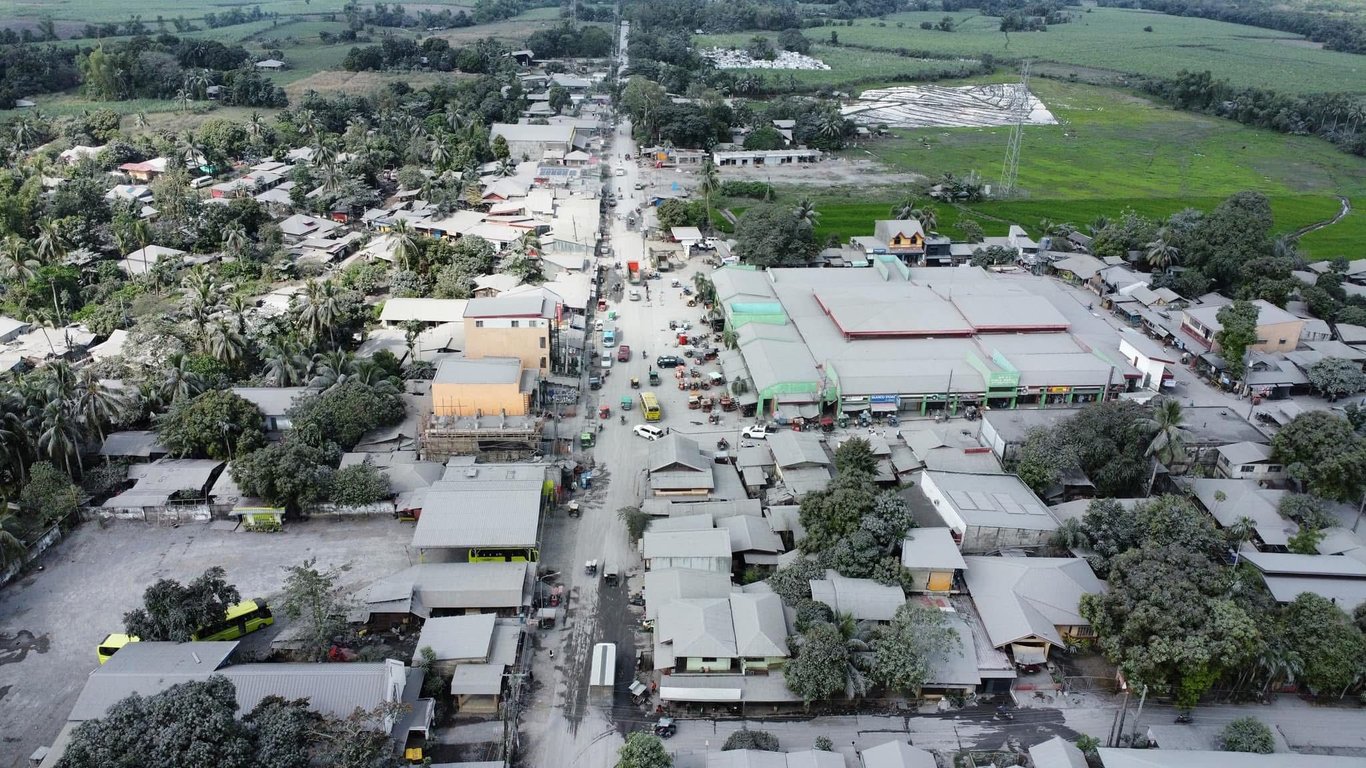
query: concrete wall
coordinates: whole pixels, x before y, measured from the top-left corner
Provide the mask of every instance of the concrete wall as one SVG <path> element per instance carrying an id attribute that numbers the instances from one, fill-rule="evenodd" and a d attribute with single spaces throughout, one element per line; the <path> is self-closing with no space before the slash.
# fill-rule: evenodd
<path id="1" fill-rule="evenodd" d="M 1298 345 L 1304 324 L 1300 319 L 1290 322 L 1262 325 L 1258 326 L 1257 331 L 1258 343 L 1250 347 L 1251 351 L 1268 352 L 1284 352 L 1293 351 Z"/>
<path id="2" fill-rule="evenodd" d="M 434 383 L 432 387 L 433 413 L 438 416 L 473 416 L 477 413 L 484 415 L 497 415 L 501 413 L 520 416 L 528 414 L 529 397 L 521 392 L 518 381 L 509 383 L 487 384 Z"/>
<path id="3" fill-rule="evenodd" d="M 22 572 L 23 568 L 64 537 L 60 524 L 54 524 L 35 541 L 27 546 L 25 556 L 10 563 L 9 567 L 0 573 L 0 587 L 8 583 Z"/>
<path id="4" fill-rule="evenodd" d="M 540 327 L 499 327 L 490 325 L 495 319 L 482 319 L 466 322 L 466 357 L 473 359 L 488 357 L 516 357 L 521 360 L 523 367 L 538 370 L 543 374 L 548 373 L 550 356 L 549 329 L 547 321 L 539 319 Z M 477 322 L 485 322 L 481 328 Z"/>
<path id="5" fill-rule="evenodd" d="M 646 562 L 647 570 L 661 570 L 683 568 L 705 570 L 723 573 L 729 573 L 731 569 L 731 559 L 727 557 L 711 557 L 697 556 L 695 557 L 657 557 Z"/>
<path id="6" fill-rule="evenodd" d="M 136 507 L 118 508 L 102 507 L 93 509 L 97 515 L 105 519 L 135 520 L 153 523 L 207 522 L 213 518 L 213 509 L 207 504 L 195 504 L 193 505 L 174 505 L 158 507 Z"/>

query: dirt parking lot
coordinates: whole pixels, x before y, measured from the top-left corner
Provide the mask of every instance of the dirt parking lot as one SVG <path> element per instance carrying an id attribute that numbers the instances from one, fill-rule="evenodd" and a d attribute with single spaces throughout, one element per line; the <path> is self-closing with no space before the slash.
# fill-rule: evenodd
<path id="1" fill-rule="evenodd" d="M 316 557 L 319 569 L 334 568 L 342 572 L 342 583 L 353 592 L 416 561 L 408 549 L 413 527 L 386 518 L 292 523 L 279 534 L 248 534 L 206 524 L 159 527 L 138 523 L 85 524 L 38 561 L 43 567 L 0 590 L 0 767 L 21 768 L 35 748 L 52 743 L 90 672 L 98 666 L 94 648 L 107 633 L 122 630 L 122 613 L 138 606 L 143 590 L 160 577 L 190 580 L 210 566 L 221 565 L 243 596 L 272 598 L 279 590 L 285 567 Z M 278 631 L 286 622 L 281 616 L 270 632 Z"/>

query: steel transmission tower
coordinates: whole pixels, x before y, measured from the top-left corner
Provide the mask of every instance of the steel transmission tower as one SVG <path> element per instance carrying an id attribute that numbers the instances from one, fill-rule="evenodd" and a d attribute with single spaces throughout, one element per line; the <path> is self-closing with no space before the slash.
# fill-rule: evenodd
<path id="1" fill-rule="evenodd" d="M 1031 100 L 1028 89 L 1028 84 L 1031 62 L 1027 59 L 1022 65 L 1020 83 L 1011 103 L 1013 121 L 1002 172 L 998 197 L 1009 197 L 1014 193 L 1017 179 L 1018 167 L 1024 125 L 1029 117 Z"/>

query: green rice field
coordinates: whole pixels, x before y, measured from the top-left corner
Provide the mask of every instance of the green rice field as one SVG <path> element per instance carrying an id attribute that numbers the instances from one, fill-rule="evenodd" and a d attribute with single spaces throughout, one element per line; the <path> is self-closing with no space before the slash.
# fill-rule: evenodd
<path id="1" fill-rule="evenodd" d="M 939 55 L 975 58 L 988 53 L 1000 59 L 1031 59 L 1120 72 L 1170 77 L 1182 70 L 1208 71 L 1237 85 L 1254 86 L 1296 93 L 1348 91 L 1366 94 L 1366 56 L 1323 50 L 1315 44 L 1290 33 L 1195 18 L 1171 16 L 1146 11 L 1100 7 L 1074 10 L 1071 23 L 1048 26 L 1047 32 L 1000 33 L 998 18 L 980 16 L 974 9 L 951 14 L 940 12 L 912 12 L 888 15 L 885 20 L 857 19 L 852 26 L 810 28 L 804 33 L 814 41 L 827 42 L 833 30 L 842 44 Z M 948 14 L 957 24 L 953 33 L 919 29 L 922 21 L 937 22 Z M 747 41 L 751 34 L 727 36 Z"/>

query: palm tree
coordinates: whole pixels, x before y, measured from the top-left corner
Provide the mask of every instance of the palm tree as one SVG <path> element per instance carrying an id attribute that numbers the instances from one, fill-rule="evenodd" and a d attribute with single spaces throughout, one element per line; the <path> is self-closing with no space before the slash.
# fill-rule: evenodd
<path id="1" fill-rule="evenodd" d="M 1146 244 L 1146 251 L 1145 256 L 1150 268 L 1166 271 L 1179 263 L 1180 251 L 1171 241 L 1171 235 L 1166 227 L 1161 227 L 1157 232 L 1154 240 Z"/>
<path id="2" fill-rule="evenodd" d="M 326 333 L 330 337 L 338 317 L 340 306 L 340 296 L 333 281 L 309 281 L 303 294 L 296 297 L 296 320 L 308 330 L 310 339 L 315 342 Z"/>
<path id="3" fill-rule="evenodd" d="M 1147 455 L 1154 456 L 1167 465 L 1184 461 L 1186 453 L 1184 443 L 1183 414 L 1180 402 L 1171 398 L 1159 402 L 1147 424 L 1148 432 L 1152 435 L 1147 450 Z"/>
<path id="4" fill-rule="evenodd" d="M 78 469 L 83 473 L 83 466 L 80 453 L 80 423 L 71 412 L 70 403 L 54 399 L 49 401 L 43 409 L 39 423 L 38 448 L 55 462 L 60 459 L 68 474 L 75 476 L 71 471 L 71 458 L 74 453 Z"/>
<path id="5" fill-rule="evenodd" d="M 233 223 L 224 229 L 222 236 L 222 245 L 228 252 L 236 256 L 240 256 L 247 243 L 247 235 L 243 226 L 239 223 Z"/>
<path id="6" fill-rule="evenodd" d="M 313 138 L 315 142 L 322 127 L 322 124 L 316 113 L 310 109 L 302 109 L 294 115 L 293 121 L 296 128 L 300 133 Z"/>
<path id="7" fill-rule="evenodd" d="M 265 377 L 272 385 L 281 387 L 298 385 L 303 381 L 309 362 L 301 345 L 293 339 L 285 338 L 267 347 L 264 353 Z"/>
<path id="8" fill-rule="evenodd" d="M 94 368 L 87 366 L 80 372 L 75 401 L 76 412 L 87 429 L 94 429 L 103 444 L 105 436 L 104 425 L 117 422 L 127 408 L 126 398 L 118 391 L 107 387 L 96 373 Z"/>
<path id="9" fill-rule="evenodd" d="M 41 264 L 36 260 L 30 257 L 28 246 L 19 235 L 10 234 L 0 244 L 0 277 L 4 278 L 6 283 L 11 286 L 22 283 L 26 284 L 34 279 Z"/>
<path id="10" fill-rule="evenodd" d="M 845 670 L 845 693 L 850 698 L 860 698 L 866 695 L 871 687 L 870 682 L 864 671 L 862 660 L 872 649 L 869 642 L 870 630 L 868 626 L 855 620 L 851 614 L 841 613 L 835 617 L 835 625 L 844 641 L 848 654 Z"/>
<path id="11" fill-rule="evenodd" d="M 417 234 L 412 228 L 409 221 L 405 219 L 398 219 L 388 232 L 393 239 L 393 251 L 397 265 L 401 268 L 414 270 L 422 251 Z"/>
<path id="12" fill-rule="evenodd" d="M 828 139 L 835 139 L 844 135 L 847 120 L 837 111 L 832 109 L 825 112 L 818 117 L 815 124 L 816 132 L 822 137 Z"/>
<path id="13" fill-rule="evenodd" d="M 216 359 L 222 362 L 232 364 L 241 360 L 246 352 L 246 341 L 229 320 L 221 317 L 209 326 L 205 342 L 205 350 Z"/>
<path id="14" fill-rule="evenodd" d="M 314 377 L 309 381 L 309 386 L 324 388 L 328 388 L 344 382 L 357 371 L 357 361 L 352 353 L 340 350 L 314 355 L 313 362 Z"/>
<path id="15" fill-rule="evenodd" d="M 813 230 L 820 218 L 820 214 L 809 200 L 810 199 L 802 198 L 794 210 L 793 214 L 799 227 L 807 231 Z"/>
<path id="16" fill-rule="evenodd" d="M 183 353 L 178 352 L 171 355 L 164 368 L 160 388 L 161 397 L 164 402 L 173 403 L 182 398 L 192 398 L 204 389 L 201 376 L 190 367 L 191 359 Z"/>
<path id="17" fill-rule="evenodd" d="M 920 207 L 917 198 L 912 195 L 905 198 L 892 206 L 889 212 L 890 217 L 895 220 L 908 220 L 916 217 L 916 213 Z"/>
<path id="18" fill-rule="evenodd" d="M 234 329 L 239 336 L 245 337 L 247 333 L 247 314 L 254 307 L 243 294 L 233 294 L 228 300 L 225 308 L 232 321 Z"/>
<path id="19" fill-rule="evenodd" d="M 926 206 L 915 211 L 913 216 L 921 225 L 922 229 L 926 232 L 934 232 L 937 228 L 937 211 L 932 207 Z"/>
<path id="20" fill-rule="evenodd" d="M 501 158 L 497 163 L 497 167 L 494 174 L 499 177 L 509 177 L 516 174 L 516 162 L 510 157 Z"/>
<path id="21" fill-rule="evenodd" d="M 429 160 L 436 170 L 443 170 L 447 167 L 452 157 L 451 149 L 444 139 L 444 134 L 438 134 L 431 142 L 429 153 Z"/>
<path id="22" fill-rule="evenodd" d="M 709 227 L 712 219 L 713 198 L 720 188 L 719 174 L 713 160 L 708 156 L 701 171 L 699 190 L 704 197 L 707 214 L 707 222 Z"/>
<path id="23" fill-rule="evenodd" d="M 38 235 L 34 241 L 34 252 L 41 262 L 49 264 L 57 262 L 65 256 L 67 251 L 65 239 L 56 222 L 50 219 L 43 219 L 38 222 Z"/>

